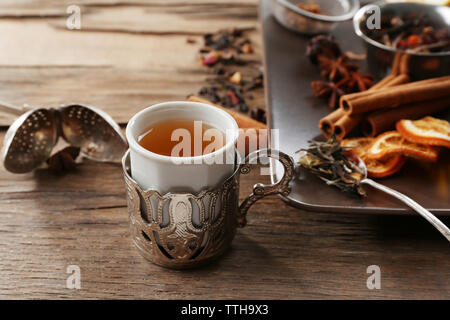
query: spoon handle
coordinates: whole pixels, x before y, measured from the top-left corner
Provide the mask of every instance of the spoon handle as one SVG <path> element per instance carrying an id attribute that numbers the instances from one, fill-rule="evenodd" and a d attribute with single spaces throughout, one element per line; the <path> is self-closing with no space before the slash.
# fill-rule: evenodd
<path id="1" fill-rule="evenodd" d="M 17 115 L 20 115 L 26 112 L 28 110 L 24 107 L 21 107 L 15 106 L 6 102 L 0 101 L 0 110 L 3 111 Z"/>
<path id="2" fill-rule="evenodd" d="M 427 220 L 439 231 L 443 234 L 446 239 L 450 242 L 450 229 L 444 224 L 435 216 L 416 202 L 410 198 L 403 194 L 395 190 L 378 183 L 370 179 L 363 179 L 361 182 L 369 185 L 379 190 L 391 195 L 404 203 L 414 210 Z"/>

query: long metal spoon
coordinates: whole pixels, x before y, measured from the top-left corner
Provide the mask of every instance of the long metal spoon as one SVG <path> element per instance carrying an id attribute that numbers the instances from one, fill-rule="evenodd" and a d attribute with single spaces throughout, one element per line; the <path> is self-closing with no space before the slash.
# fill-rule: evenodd
<path id="1" fill-rule="evenodd" d="M 22 114 L 9 128 L 5 136 L 1 154 L 4 166 L 9 171 L 16 173 L 25 173 L 31 171 L 39 166 L 48 159 L 60 136 L 73 146 L 80 147 L 82 155 L 95 161 L 112 162 L 119 161 L 127 148 L 126 140 L 118 125 L 108 114 L 97 108 L 90 106 L 79 104 L 64 105 L 56 109 L 35 108 L 30 110 L 26 107 L 21 108 L 4 102 L 0 102 L 0 109 L 15 114 Z"/>
<path id="2" fill-rule="evenodd" d="M 416 202 L 407 196 L 395 190 L 378 183 L 371 179 L 367 178 L 367 169 L 364 161 L 355 155 L 353 156 L 358 159 L 359 163 L 357 163 L 358 167 L 361 169 L 362 177 L 360 181 L 361 184 L 367 184 L 398 199 L 418 213 L 430 223 L 450 242 L 450 229 L 435 216 Z"/>

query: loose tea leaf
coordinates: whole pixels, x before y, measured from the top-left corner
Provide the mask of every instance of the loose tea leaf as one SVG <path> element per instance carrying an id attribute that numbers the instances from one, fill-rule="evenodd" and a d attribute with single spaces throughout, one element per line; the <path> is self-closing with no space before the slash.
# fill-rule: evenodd
<path id="1" fill-rule="evenodd" d="M 263 87 L 264 83 L 263 74 L 258 65 L 247 57 L 254 52 L 251 41 L 246 34 L 248 30 L 234 28 L 204 35 L 204 45 L 199 51 L 200 61 L 203 66 L 210 68 L 215 77 L 207 79 L 208 84 L 201 88 L 198 93 L 201 97 L 205 98 L 213 103 L 221 105 L 228 108 L 234 108 L 240 112 L 246 113 L 251 117 L 259 121 L 266 121 L 264 110 L 260 110 L 256 107 L 252 107 L 247 101 L 253 100 L 253 95 L 249 92 Z"/>
<path id="2" fill-rule="evenodd" d="M 303 153 L 299 160 L 298 165 L 306 169 L 316 175 L 328 184 L 336 187 L 345 192 L 355 193 L 361 196 L 366 196 L 366 192 L 362 187 L 360 183 L 363 176 L 363 172 L 351 158 L 351 155 L 346 148 L 342 147 L 340 141 L 338 141 L 333 137 L 325 142 L 313 141 L 309 141 L 310 145 L 305 149 L 301 149 L 296 153 Z"/>
<path id="3" fill-rule="evenodd" d="M 75 161 L 78 156 L 80 152 L 80 148 L 76 147 L 69 146 L 51 156 L 47 161 L 48 166 L 50 170 L 54 172 L 59 174 L 68 171 L 74 170 L 76 167 Z"/>

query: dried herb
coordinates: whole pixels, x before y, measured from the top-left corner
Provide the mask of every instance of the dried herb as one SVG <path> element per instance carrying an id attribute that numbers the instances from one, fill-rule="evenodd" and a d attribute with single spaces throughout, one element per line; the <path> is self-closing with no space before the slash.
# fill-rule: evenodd
<path id="1" fill-rule="evenodd" d="M 222 57 L 220 53 L 214 50 L 212 50 L 209 52 L 201 58 L 202 64 L 205 66 L 213 66 L 218 63 L 221 59 Z"/>
<path id="2" fill-rule="evenodd" d="M 361 196 L 367 196 L 360 183 L 363 173 L 351 157 L 347 150 L 340 145 L 342 144 L 333 137 L 325 142 L 311 141 L 309 146 L 305 149 L 302 149 L 297 152 L 302 154 L 297 165 L 306 169 L 319 177 L 329 185 L 334 186 L 345 192 L 355 193 Z"/>
<path id="3" fill-rule="evenodd" d="M 365 30 L 368 36 L 377 41 L 393 48 L 407 51 L 428 53 L 431 52 L 441 52 L 450 50 L 450 29 L 447 27 L 438 26 L 438 22 L 427 16 L 421 12 L 412 12 L 402 16 L 392 17 L 394 18 L 386 17 L 381 21 L 381 29 Z"/>
<path id="4" fill-rule="evenodd" d="M 242 73 L 240 72 L 235 72 L 229 79 L 231 83 L 239 85 L 240 83 L 241 85 L 242 79 Z"/>
<path id="5" fill-rule="evenodd" d="M 251 111 L 250 116 L 255 120 L 265 123 L 267 122 L 266 113 L 266 111 L 262 109 L 258 108 L 259 109 L 253 110 Z"/>
<path id="6" fill-rule="evenodd" d="M 243 113 L 250 113 L 250 116 L 261 120 L 265 119 L 265 114 L 263 114 L 254 107 L 250 108 L 248 101 L 254 98 L 249 92 L 264 87 L 263 75 L 258 65 L 250 64 L 245 56 L 254 52 L 250 39 L 246 37 L 246 29 L 232 29 L 230 30 L 223 30 L 216 33 L 209 33 L 204 36 L 204 45 L 199 51 L 201 64 L 210 68 L 215 77 L 207 79 L 208 84 L 200 89 L 197 94 L 213 102 L 229 108 L 234 108 Z"/>
<path id="7" fill-rule="evenodd" d="M 186 43 L 190 44 L 194 44 L 197 43 L 197 40 L 193 38 L 190 38 L 190 37 L 186 39 Z"/>
<path id="8" fill-rule="evenodd" d="M 329 35 L 327 36 L 321 35 L 313 38 L 308 42 L 307 53 L 312 63 L 318 65 L 321 75 L 328 81 L 316 81 L 310 82 L 316 96 L 328 99 L 328 104 L 330 108 L 337 108 L 339 105 L 339 100 L 342 95 L 355 92 L 364 91 L 373 86 L 373 77 L 368 74 L 361 74 L 360 67 L 349 60 L 361 60 L 362 56 L 349 52 L 343 53 L 333 36 Z"/>
<path id="9" fill-rule="evenodd" d="M 308 42 L 306 54 L 310 59 L 313 64 L 318 64 L 318 57 L 326 57 L 331 59 L 335 59 L 341 56 L 342 52 L 339 45 L 333 36 L 330 34 L 328 35 L 321 35 L 314 37 Z"/>
<path id="10" fill-rule="evenodd" d="M 251 42 L 248 38 L 243 38 L 246 30 L 242 29 L 232 29 L 230 30 L 223 30 L 216 33 L 209 33 L 204 36 L 204 47 L 200 49 L 200 59 L 205 66 L 212 66 L 220 62 L 220 63 L 228 65 L 244 65 L 248 63 L 240 58 L 240 54 L 249 54 L 253 52 L 253 48 Z"/>
<path id="11" fill-rule="evenodd" d="M 247 113 L 249 110 L 248 106 L 244 103 L 240 103 L 237 108 L 240 112 Z"/>
<path id="12" fill-rule="evenodd" d="M 76 164 L 75 159 L 79 156 L 80 148 L 71 146 L 69 146 L 51 156 L 47 161 L 48 166 L 50 170 L 54 172 L 59 174 L 67 171 L 71 171 L 76 168 Z"/>
<path id="13" fill-rule="evenodd" d="M 342 88 L 346 86 L 346 81 L 341 81 L 337 83 L 332 82 L 328 81 L 314 81 L 310 83 L 316 97 L 321 97 L 328 98 L 328 103 L 329 107 L 333 109 L 339 107 L 339 100 L 341 96 L 345 94 L 345 90 Z"/>
<path id="14" fill-rule="evenodd" d="M 325 78 L 327 78 L 331 81 L 338 81 L 343 78 L 349 76 L 350 72 L 359 70 L 359 67 L 352 63 L 348 61 L 348 59 L 344 54 L 338 58 L 334 59 L 322 56 L 318 56 L 319 66 L 321 71 L 321 75 Z"/>
<path id="15" fill-rule="evenodd" d="M 351 92 L 364 91 L 368 89 L 373 86 L 373 76 L 372 76 L 368 74 L 361 74 L 360 70 L 356 70 L 358 71 L 350 72 L 350 73 L 345 80 L 345 84 L 347 87 L 347 92 Z"/>
<path id="16" fill-rule="evenodd" d="M 249 91 L 264 87 L 264 82 L 263 73 L 259 73 L 256 77 L 253 78 L 249 85 L 246 89 L 246 91 Z"/>

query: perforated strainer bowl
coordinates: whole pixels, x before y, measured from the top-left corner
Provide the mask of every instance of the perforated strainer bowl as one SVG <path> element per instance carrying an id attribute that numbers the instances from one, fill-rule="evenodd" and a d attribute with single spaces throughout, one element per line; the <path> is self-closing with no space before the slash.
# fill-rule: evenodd
<path id="1" fill-rule="evenodd" d="M 76 104 L 70 104 L 59 109 L 61 124 L 62 136 L 70 144 L 81 148 L 81 153 L 86 157 L 95 161 L 120 162 L 123 155 L 127 148 L 126 140 L 118 125 L 108 114 L 97 108 L 91 106 Z"/>
<path id="2" fill-rule="evenodd" d="M 34 109 L 26 112 L 17 119 L 10 127 L 5 136 L 2 151 L 2 157 L 5 168 L 14 173 L 25 173 L 31 171 L 39 166 L 48 159 L 60 135 L 72 146 L 80 147 L 81 154 L 92 160 L 107 162 L 119 162 L 127 147 L 125 138 L 116 122 L 106 113 L 94 107 L 75 103 L 63 106 L 57 109 Z M 17 114 L 18 108 L 14 107 L 10 111 Z"/>
<path id="3" fill-rule="evenodd" d="M 5 168 L 9 171 L 15 173 L 23 173 L 31 171 L 45 161 L 49 156 L 58 139 L 57 121 L 55 121 L 55 110 L 51 109 L 39 109 L 28 111 L 19 117 L 10 127 L 5 136 L 2 151 L 2 156 Z"/>

